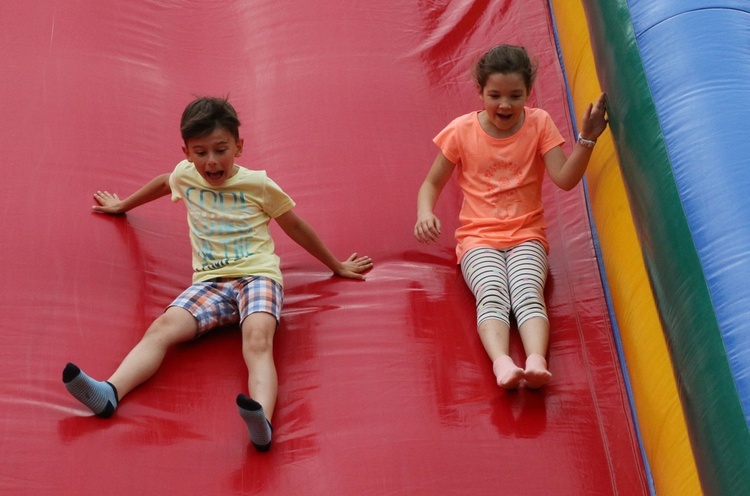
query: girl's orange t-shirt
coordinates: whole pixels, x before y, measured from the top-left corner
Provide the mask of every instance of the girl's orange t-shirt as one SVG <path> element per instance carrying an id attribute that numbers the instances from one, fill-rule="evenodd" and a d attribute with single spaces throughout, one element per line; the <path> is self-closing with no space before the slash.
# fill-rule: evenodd
<path id="1" fill-rule="evenodd" d="M 459 264 L 465 252 L 476 247 L 489 247 L 499 249 L 507 249 L 529 240 L 539 240 L 549 251 L 549 245 L 545 236 L 546 224 L 541 194 L 545 166 L 542 158 L 547 152 L 565 142 L 548 113 L 544 110 L 526 107 L 522 128 L 511 137 L 502 139 L 493 138 L 482 129 L 477 111 L 456 118 L 435 137 L 434 141 L 448 160 L 456 165 L 458 183 L 464 197 L 459 217 L 460 225 L 455 234 L 457 242 L 456 252 Z"/>

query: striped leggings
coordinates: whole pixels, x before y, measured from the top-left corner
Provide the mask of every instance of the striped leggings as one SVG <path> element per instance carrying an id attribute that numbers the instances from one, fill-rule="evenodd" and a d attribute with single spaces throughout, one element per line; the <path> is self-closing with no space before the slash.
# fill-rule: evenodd
<path id="1" fill-rule="evenodd" d="M 462 257 L 461 268 L 465 281 L 475 296 L 477 312 L 477 326 L 489 319 L 498 319 L 510 326 L 510 312 L 512 311 L 519 327 L 530 318 L 541 317 L 548 321 L 544 297 L 544 287 L 548 270 L 546 250 L 539 241 L 529 241 L 507 250 L 500 250 L 482 247 L 471 249 Z"/>

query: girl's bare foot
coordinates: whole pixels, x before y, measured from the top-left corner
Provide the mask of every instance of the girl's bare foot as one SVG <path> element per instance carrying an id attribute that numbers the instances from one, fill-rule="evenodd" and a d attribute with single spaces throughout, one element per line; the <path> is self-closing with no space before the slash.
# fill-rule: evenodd
<path id="1" fill-rule="evenodd" d="M 498 385 L 506 389 L 516 389 L 524 377 L 524 370 L 516 366 L 510 356 L 506 355 L 502 355 L 495 360 L 493 364 L 493 371 L 496 377 Z"/>
<path id="2" fill-rule="evenodd" d="M 547 363 L 545 358 L 539 354 L 532 354 L 527 357 L 526 364 L 526 368 L 524 372 L 524 380 L 525 378 L 527 388 L 536 389 L 542 387 L 550 382 L 552 375 L 547 368 Z"/>

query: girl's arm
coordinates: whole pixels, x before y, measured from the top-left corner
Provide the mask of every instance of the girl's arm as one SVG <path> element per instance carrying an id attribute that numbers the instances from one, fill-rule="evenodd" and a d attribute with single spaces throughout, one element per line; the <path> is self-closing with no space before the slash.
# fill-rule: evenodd
<path id="1" fill-rule="evenodd" d="M 113 194 L 106 191 L 97 191 L 93 198 L 99 203 L 91 208 L 97 212 L 115 215 L 124 213 L 136 207 L 167 195 L 172 191 L 169 185 L 169 178 L 170 174 L 166 173 L 156 177 L 124 200 L 120 200 L 117 194 Z"/>
<path id="2" fill-rule="evenodd" d="M 565 190 L 570 190 L 579 182 L 586 170 L 593 148 L 585 146 L 577 142 L 570 157 L 566 158 L 561 146 L 555 147 L 544 155 L 545 166 L 551 179 L 556 185 Z M 581 137 L 587 140 L 596 140 L 607 127 L 605 94 L 603 92 L 594 104 L 589 104 L 582 121 Z"/>
<path id="3" fill-rule="evenodd" d="M 368 256 L 358 257 L 355 252 L 346 261 L 339 261 L 330 251 L 310 225 L 291 210 L 275 218 L 278 224 L 290 238 L 332 270 L 334 274 L 340 277 L 362 280 L 366 279 L 362 274 L 374 266 Z"/>
<path id="4" fill-rule="evenodd" d="M 438 218 L 434 215 L 433 211 L 437 201 L 443 189 L 447 183 L 456 166 L 446 158 L 442 152 L 439 152 L 426 178 L 420 188 L 417 199 L 418 219 L 414 229 L 414 234 L 417 240 L 423 243 L 429 243 L 437 240 L 441 233 L 441 224 Z"/>

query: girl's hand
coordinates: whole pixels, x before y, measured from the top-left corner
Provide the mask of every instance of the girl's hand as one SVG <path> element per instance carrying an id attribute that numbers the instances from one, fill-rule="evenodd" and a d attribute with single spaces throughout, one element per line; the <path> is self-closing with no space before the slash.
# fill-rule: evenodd
<path id="1" fill-rule="evenodd" d="M 94 198 L 99 204 L 91 207 L 95 212 L 104 213 L 112 215 L 116 215 L 124 213 L 122 203 L 117 194 L 112 194 L 106 191 L 98 191 L 94 194 Z"/>
<path id="2" fill-rule="evenodd" d="M 417 240 L 422 243 L 430 243 L 436 241 L 439 237 L 441 233 L 441 224 L 438 218 L 434 214 L 430 213 L 430 214 L 419 217 L 414 229 L 414 234 Z"/>
<path id="3" fill-rule="evenodd" d="M 602 93 L 594 104 L 589 104 L 582 121 L 581 132 L 581 136 L 586 139 L 596 140 L 603 132 L 606 129 L 608 121 L 606 115 L 606 97 L 605 93 Z"/>
<path id="4" fill-rule="evenodd" d="M 364 280 L 365 278 L 362 274 L 372 268 L 373 264 L 371 258 L 367 256 L 359 257 L 354 253 L 345 261 L 341 262 L 341 269 L 337 271 L 334 274 L 340 277 L 355 279 L 360 280 Z"/>

